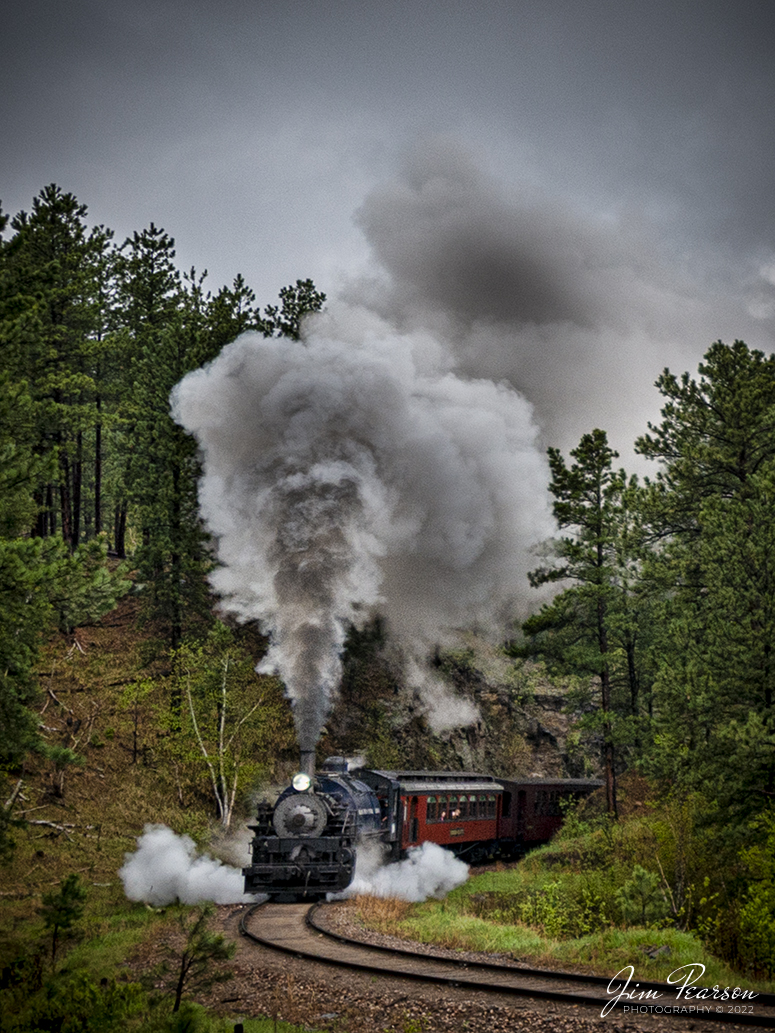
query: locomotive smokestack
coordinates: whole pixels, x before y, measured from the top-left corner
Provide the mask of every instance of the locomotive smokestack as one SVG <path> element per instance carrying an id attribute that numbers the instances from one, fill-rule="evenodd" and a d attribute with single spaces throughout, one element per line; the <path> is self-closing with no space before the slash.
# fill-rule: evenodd
<path id="1" fill-rule="evenodd" d="M 302 750 L 300 757 L 300 771 L 306 773 L 311 779 L 314 778 L 315 770 L 315 750 Z"/>

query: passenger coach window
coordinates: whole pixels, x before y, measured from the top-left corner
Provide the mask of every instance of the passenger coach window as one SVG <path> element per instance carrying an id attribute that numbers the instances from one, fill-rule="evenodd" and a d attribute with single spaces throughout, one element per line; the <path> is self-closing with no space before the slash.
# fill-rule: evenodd
<path id="1" fill-rule="evenodd" d="M 435 796 L 429 796 L 427 799 L 427 822 L 435 822 L 437 819 L 437 802 Z"/>
<path id="2" fill-rule="evenodd" d="M 448 816 L 449 820 L 458 820 L 460 817 L 460 810 L 457 796 L 449 796 Z"/>
<path id="3" fill-rule="evenodd" d="M 487 796 L 487 818 L 496 818 L 496 799 L 495 795 L 491 794 Z"/>

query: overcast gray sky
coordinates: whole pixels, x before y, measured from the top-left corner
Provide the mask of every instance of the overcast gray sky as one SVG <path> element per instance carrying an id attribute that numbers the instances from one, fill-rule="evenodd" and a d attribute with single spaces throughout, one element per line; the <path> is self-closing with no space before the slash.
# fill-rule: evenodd
<path id="1" fill-rule="evenodd" d="M 212 290 L 242 273 L 265 305 L 284 284 L 309 276 L 330 296 L 368 304 L 400 328 L 428 328 L 451 343 L 463 373 L 512 381 L 534 405 L 547 441 L 569 448 L 585 430 L 602 425 L 623 450 L 659 407 L 652 383 L 664 365 L 692 370 L 712 340 L 740 338 L 769 352 L 775 342 L 775 4 L 770 0 L 414 0 L 121 0 L 28 0 L 5 6 L 1 43 L 0 194 L 5 212 L 16 213 L 47 183 L 56 182 L 89 206 L 90 220 L 113 227 L 118 240 L 154 221 L 176 238 L 179 265 L 209 269 Z"/>

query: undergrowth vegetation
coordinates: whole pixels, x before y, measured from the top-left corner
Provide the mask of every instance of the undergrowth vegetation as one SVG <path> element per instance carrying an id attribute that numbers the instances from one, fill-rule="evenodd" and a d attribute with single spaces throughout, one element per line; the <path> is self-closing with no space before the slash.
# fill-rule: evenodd
<path id="1" fill-rule="evenodd" d="M 584 805 L 571 814 L 555 841 L 528 854 L 518 866 L 491 870 L 474 876 L 443 900 L 416 904 L 358 898 L 358 913 L 364 925 L 410 939 L 460 949 L 500 953 L 538 966 L 565 967 L 611 975 L 630 963 L 643 978 L 664 979 L 681 965 L 701 963 L 706 967 L 704 982 L 769 987 L 775 968 L 775 851 L 775 815 L 762 819 L 768 830 L 767 844 L 747 847 L 719 836 L 719 825 L 702 798 L 669 799 L 632 801 L 630 812 L 615 822 Z"/>
<path id="2" fill-rule="evenodd" d="M 234 953 L 234 943 L 212 929 L 212 906 L 185 907 L 175 906 L 159 911 L 79 884 L 81 908 L 70 907 L 75 876 L 65 879 L 59 892 L 49 891 L 47 906 L 37 909 L 36 918 L 4 926 L 0 945 L 0 1029 L 6 1033 L 108 1033 L 115 1031 L 145 1031 L 156 1033 L 233 1033 L 235 1020 L 212 1014 L 190 997 L 231 976 L 228 961 Z M 270 1018 L 250 1019 L 240 1017 L 245 1033 L 299 1033 L 299 1027 Z M 69 915 L 70 919 L 55 930 L 51 915 Z"/>
<path id="3" fill-rule="evenodd" d="M 53 637 L 42 652 L 39 668 L 41 733 L 51 743 L 60 744 L 76 758 L 57 761 L 51 750 L 30 753 L 5 782 L 20 823 L 8 831 L 13 844 L 4 859 L 0 892 L 0 1030 L 7 1033 L 133 1030 L 231 1033 L 235 1023 L 212 1015 L 191 999 L 197 989 L 190 979 L 173 1014 L 186 935 L 179 924 L 195 924 L 199 908 L 168 908 L 161 912 L 127 900 L 118 872 L 147 823 L 162 824 L 193 838 L 201 848 L 212 847 L 223 831 L 200 749 L 180 750 L 167 720 L 177 675 L 164 654 L 154 655 L 152 629 L 136 628 L 136 599 L 128 595 L 111 615 L 96 625 Z M 260 772 L 264 778 L 286 776 L 282 735 L 293 725 L 279 685 L 268 680 L 262 685 L 271 695 L 280 746 Z M 280 1022 L 243 1019 L 246 1033 L 296 1029 Z M 241 827 L 251 808 L 250 792 L 240 786 L 233 825 Z M 216 932 L 215 954 L 205 967 L 205 975 L 228 972 L 228 961 L 219 962 Z M 199 945 L 212 945 L 209 923 Z"/>

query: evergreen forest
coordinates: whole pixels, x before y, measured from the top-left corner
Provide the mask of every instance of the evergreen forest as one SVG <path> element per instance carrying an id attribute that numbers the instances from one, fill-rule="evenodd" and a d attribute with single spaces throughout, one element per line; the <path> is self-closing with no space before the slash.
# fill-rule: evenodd
<path id="1" fill-rule="evenodd" d="M 99 890 L 145 821 L 163 821 L 205 843 L 213 831 L 245 823 L 254 789 L 288 777 L 297 754 L 290 710 L 278 678 L 254 672 L 266 646 L 258 627 L 232 625 L 220 617 L 208 583 L 214 552 L 197 512 L 198 455 L 195 442 L 170 417 L 172 387 L 244 331 L 298 339 L 305 314 L 322 309 L 326 296 L 307 278 L 280 289 L 277 301 L 261 305 L 241 275 L 228 286 L 212 287 L 204 271 L 177 268 L 174 238 L 153 223 L 119 243 L 107 227 L 90 225 L 87 206 L 52 183 L 14 217 L 0 213 L 0 610 L 0 854 L 9 879 L 0 946 L 0 995 L 41 990 L 49 972 L 60 972 L 89 889 L 95 927 L 119 906 L 120 890 Z M 554 594 L 524 622 L 514 623 L 497 656 L 511 678 L 501 713 L 472 642 L 431 659 L 444 676 L 480 703 L 485 726 L 469 736 L 434 737 L 401 695 L 378 618 L 348 638 L 340 700 L 325 729 L 321 754 L 362 752 L 374 766 L 451 768 L 479 761 L 503 776 L 530 774 L 519 711 L 549 685 L 569 716 L 574 754 L 558 758 L 553 774 L 596 774 L 605 783 L 594 811 L 576 819 L 575 829 L 609 838 L 636 817 L 646 830 L 627 863 L 631 894 L 638 880 L 673 905 L 655 910 L 654 925 L 691 931 L 719 958 L 760 978 L 775 973 L 775 358 L 735 342 L 716 341 L 695 371 L 653 371 L 663 402 L 659 421 L 644 428 L 634 450 L 653 463 L 653 474 L 641 479 L 620 468 L 605 429 L 591 427 L 569 454 L 549 448 L 550 493 L 557 530 L 529 574 L 532 586 L 555 585 Z M 67 809 L 104 791 L 123 794 L 126 813 L 109 836 L 92 812 Z M 682 826 L 670 869 L 643 845 L 668 813 Z M 113 983 L 114 1015 L 144 1015 L 141 991 Z M 114 1029 L 98 1009 L 78 1029 Z M 35 1029 L 68 1029 L 39 1013 Z M 26 892 L 18 891 L 20 864 L 30 873 Z"/>

